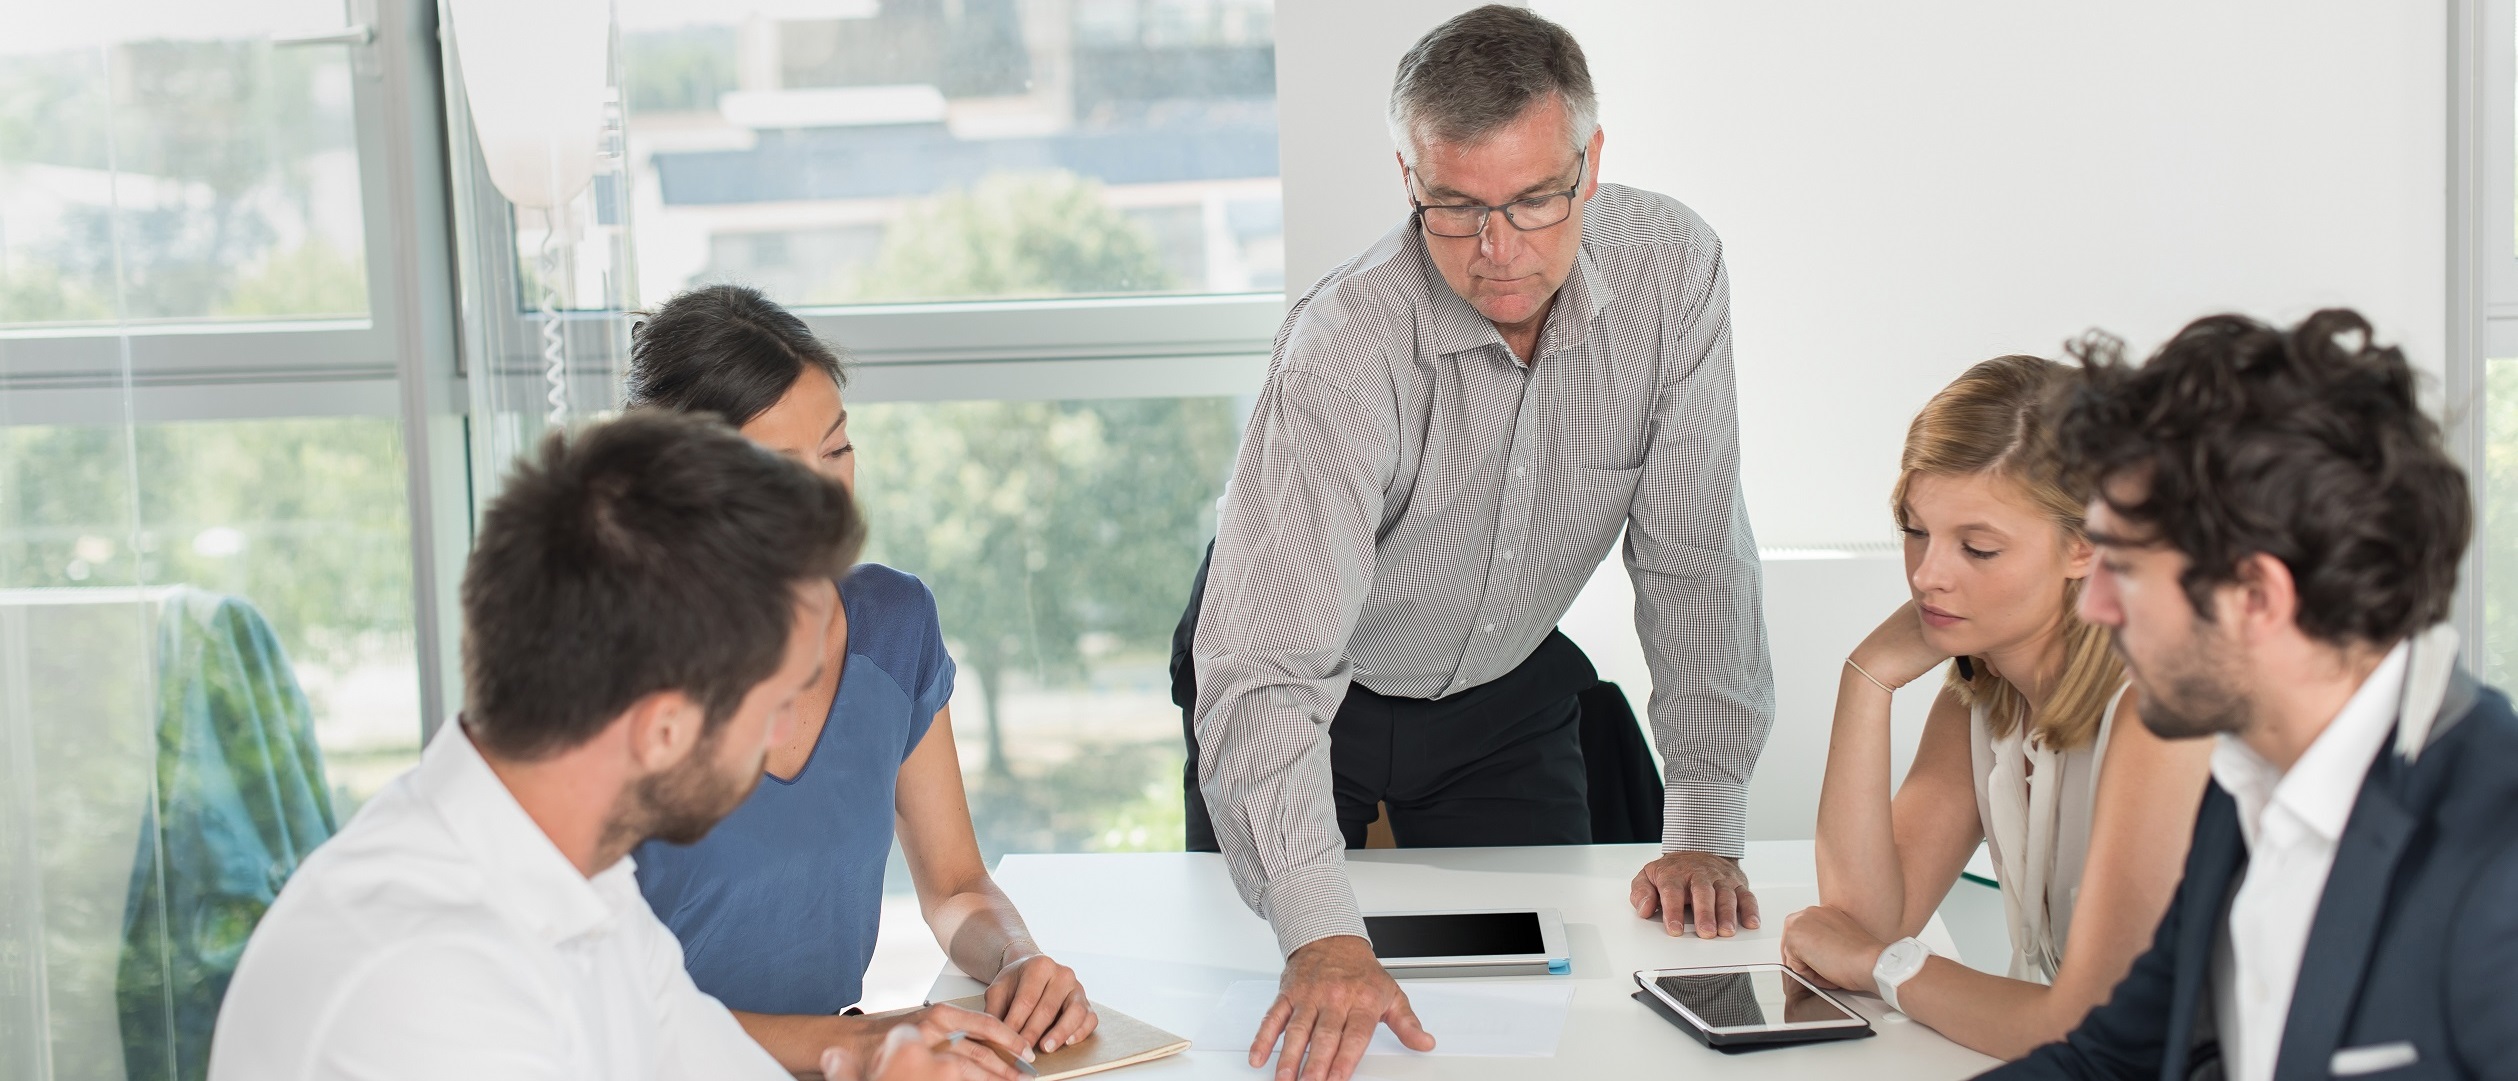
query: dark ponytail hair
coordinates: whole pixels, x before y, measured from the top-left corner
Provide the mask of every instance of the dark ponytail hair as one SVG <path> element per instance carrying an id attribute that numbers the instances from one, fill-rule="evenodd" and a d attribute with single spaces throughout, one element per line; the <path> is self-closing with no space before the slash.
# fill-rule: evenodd
<path id="1" fill-rule="evenodd" d="M 774 405 L 806 371 L 821 371 L 843 388 L 848 384 L 845 367 L 838 353 L 811 333 L 803 321 L 753 288 L 721 283 L 695 288 L 673 297 L 633 325 L 625 407 L 717 414 L 736 427 L 742 426 Z"/>

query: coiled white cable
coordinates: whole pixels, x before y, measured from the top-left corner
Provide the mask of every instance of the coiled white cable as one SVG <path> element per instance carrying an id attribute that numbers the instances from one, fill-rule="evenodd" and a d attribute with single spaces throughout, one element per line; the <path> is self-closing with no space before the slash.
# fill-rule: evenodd
<path id="1" fill-rule="evenodd" d="M 545 233 L 539 253 L 539 270 L 540 284 L 538 307 L 548 406 L 547 426 L 554 429 L 566 426 L 567 402 L 564 339 L 558 311 L 559 301 L 558 285 L 561 269 L 555 230 Z"/>

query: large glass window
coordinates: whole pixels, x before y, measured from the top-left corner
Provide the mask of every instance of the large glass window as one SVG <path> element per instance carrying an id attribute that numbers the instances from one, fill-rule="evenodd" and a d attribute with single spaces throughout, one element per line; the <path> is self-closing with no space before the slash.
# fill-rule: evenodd
<path id="1" fill-rule="evenodd" d="M 1178 850 L 1182 843 L 1180 710 L 1170 701 L 1169 651 L 1238 441 L 1242 413 L 1231 397 L 1075 401 L 894 403 L 852 406 L 851 436 L 861 455 L 859 490 L 873 530 L 868 557 L 920 575 L 936 596 L 944 635 L 959 670 L 951 710 L 977 832 L 990 860 L 1004 852 Z"/>
<path id="2" fill-rule="evenodd" d="M 887 0 L 832 4 L 623 0 L 621 51 L 639 281 L 651 299 L 709 280 L 742 280 L 794 305 L 1085 294 L 1278 291 L 1284 282 L 1270 0 L 1073 0 L 1066 2 Z"/>
<path id="3" fill-rule="evenodd" d="M 416 756 L 423 724 L 413 528 L 399 372 L 452 321 L 428 295 L 444 242 L 424 226 L 431 150 L 395 142 L 389 133 L 435 128 L 385 104 L 410 72 L 416 10 L 403 0 L 359 4 L 370 21 L 353 25 L 343 0 L 129 0 L 53 6 L 0 32 L 0 1078 L 201 1077 L 222 992 L 248 934 L 298 863 Z M 391 260 L 374 250 L 399 233 Z"/>
<path id="4" fill-rule="evenodd" d="M 368 310 L 359 158 L 352 123 L 352 61 L 341 47 L 274 45 L 273 35 L 337 28 L 344 21 L 341 0 L 268 0 L 250 5 L 146 4 L 53 5 L 42 18 L 15 18 L 0 39 L 0 324 L 366 316 Z"/>

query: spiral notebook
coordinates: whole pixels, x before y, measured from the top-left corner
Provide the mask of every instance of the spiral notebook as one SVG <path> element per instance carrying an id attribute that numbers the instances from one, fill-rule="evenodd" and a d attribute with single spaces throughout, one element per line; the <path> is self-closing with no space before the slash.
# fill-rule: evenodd
<path id="1" fill-rule="evenodd" d="M 1041 1081 L 1062 1081 L 1168 1057 L 1189 1049 L 1191 1041 L 1100 1004 L 1093 1005 L 1100 1021 L 1094 1034 L 1072 1045 L 1036 1057 L 1032 1064 L 1038 1071 Z M 987 1012 L 983 996 L 972 996 L 943 1003 L 976 1012 Z"/>

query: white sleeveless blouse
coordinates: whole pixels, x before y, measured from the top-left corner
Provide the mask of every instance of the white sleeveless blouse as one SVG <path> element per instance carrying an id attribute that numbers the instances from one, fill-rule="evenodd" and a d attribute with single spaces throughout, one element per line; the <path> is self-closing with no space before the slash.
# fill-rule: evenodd
<path id="1" fill-rule="evenodd" d="M 2029 742 L 2025 723 L 2003 738 L 1992 737 L 1986 706 L 1978 702 L 1971 711 L 1971 751 L 1977 807 L 1997 873 L 2013 949 L 2010 977 L 2051 985 L 2065 949 L 2089 844 L 2098 778 L 2122 692 L 2121 688 L 2110 699 L 2094 741 L 2087 747 L 2060 752 Z"/>

